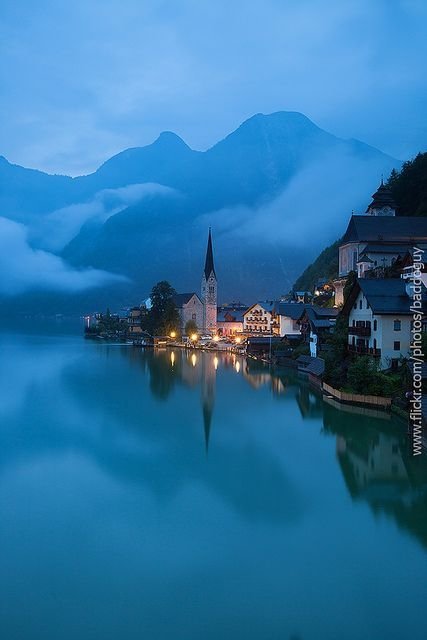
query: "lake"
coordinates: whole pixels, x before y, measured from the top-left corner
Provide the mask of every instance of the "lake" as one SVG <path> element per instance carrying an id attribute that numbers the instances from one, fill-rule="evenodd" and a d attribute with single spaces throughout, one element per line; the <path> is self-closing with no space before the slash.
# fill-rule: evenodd
<path id="1" fill-rule="evenodd" d="M 84 341 L 80 336 L 1 335 L 0 341 L 0 636 L 6 640 L 239 640 L 402 640 L 427 638 L 427 458 L 412 458 L 405 438 L 405 425 L 387 415 L 336 406 L 325 401 L 292 371 L 275 371 L 243 357 L 178 350 L 151 351 Z"/>

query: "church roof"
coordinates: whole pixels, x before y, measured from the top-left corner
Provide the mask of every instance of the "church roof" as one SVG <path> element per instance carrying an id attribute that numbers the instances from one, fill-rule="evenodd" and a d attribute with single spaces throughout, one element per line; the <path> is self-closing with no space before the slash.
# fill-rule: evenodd
<path id="1" fill-rule="evenodd" d="M 388 206 L 393 209 L 396 209 L 396 204 L 393 198 L 391 190 L 388 186 L 384 185 L 383 180 L 381 180 L 380 186 L 376 192 L 372 195 L 372 201 L 367 208 L 366 212 L 373 208 L 380 209 L 386 206 Z"/>
<path id="2" fill-rule="evenodd" d="M 215 267 L 214 269 L 213 251 L 212 246 L 211 229 L 209 229 L 208 242 L 207 247 L 204 274 L 207 281 L 212 271 L 216 279 Z"/>
<path id="3" fill-rule="evenodd" d="M 427 241 L 427 217 L 397 216 L 378 216 L 352 215 L 346 231 L 341 243 L 343 245 L 350 242 L 382 242 L 407 244 L 416 241 Z"/>
<path id="4" fill-rule="evenodd" d="M 197 294 L 194 292 L 190 292 L 192 293 L 180 293 L 174 294 L 173 298 L 172 298 L 174 303 L 176 307 L 181 308 L 181 307 L 189 302 L 194 295 L 198 298 Z"/>

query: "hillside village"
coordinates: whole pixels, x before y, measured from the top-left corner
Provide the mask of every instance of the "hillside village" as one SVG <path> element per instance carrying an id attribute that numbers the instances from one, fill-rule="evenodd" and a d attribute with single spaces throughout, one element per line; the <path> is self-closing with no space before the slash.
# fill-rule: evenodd
<path id="1" fill-rule="evenodd" d="M 390 186 L 382 181 L 363 214 L 351 214 L 344 237 L 336 244 L 338 275 L 334 278 L 318 278 L 313 290 L 295 290 L 278 299 L 252 301 L 248 304 L 237 302 L 220 305 L 218 301 L 218 281 L 215 268 L 212 233 L 209 229 L 204 268 L 202 272 L 200 292 L 177 293 L 168 283 L 158 283 L 166 287 L 170 300 L 170 314 L 168 323 L 156 326 L 147 324 L 153 299 L 130 309 L 125 317 L 115 319 L 121 334 L 136 344 L 169 343 L 185 345 L 194 348 L 237 349 L 270 363 L 296 366 L 316 385 L 327 384 L 338 390 L 393 398 L 405 408 L 404 395 L 408 387 L 408 377 L 413 363 L 415 310 L 421 314 L 417 326 L 419 353 L 423 354 L 427 329 L 426 310 L 426 277 L 423 254 L 427 249 L 427 217 L 400 216 Z M 88 333 L 100 336 L 99 325 L 102 316 L 87 319 Z M 414 291 L 420 291 L 417 305 L 414 309 Z M 419 275 L 419 287 L 413 287 Z"/>

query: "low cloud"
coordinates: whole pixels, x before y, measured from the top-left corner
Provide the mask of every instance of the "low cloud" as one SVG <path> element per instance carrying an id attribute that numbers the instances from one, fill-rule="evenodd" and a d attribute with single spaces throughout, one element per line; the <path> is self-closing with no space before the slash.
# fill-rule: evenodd
<path id="1" fill-rule="evenodd" d="M 68 292 L 72 293 L 116 282 L 121 282 L 127 280 L 123 276 L 109 273 L 101 270 L 91 269 L 75 270 L 59 257 L 44 250 L 32 248 L 28 242 L 28 231 L 25 225 L 0 217 L 0 270 L 3 276 L 0 280 L 0 295 L 10 295 L 21 294 L 32 289 L 37 289 Z"/>
<path id="2" fill-rule="evenodd" d="M 155 183 L 130 184 L 116 189 L 105 189 L 96 193 L 91 201 L 75 204 L 56 210 L 37 220 L 30 228 L 29 238 L 32 245 L 55 252 L 60 252 L 79 232 L 85 223 L 92 221 L 102 224 L 110 217 L 149 196 L 172 196 L 178 194 L 174 189 Z"/>
<path id="3" fill-rule="evenodd" d="M 349 153 L 327 153 L 319 161 L 313 162 L 293 177 L 285 189 L 271 202 L 252 208 L 244 206 L 225 208 L 200 218 L 199 222 L 204 227 L 210 224 L 223 234 L 233 238 L 236 243 L 258 247 L 263 242 L 283 247 L 320 250 L 340 237 L 344 232 L 351 214 L 364 212 L 370 200 L 370 195 L 378 188 L 382 171 L 386 177 L 392 167 L 385 161 L 376 159 L 361 161 Z"/>

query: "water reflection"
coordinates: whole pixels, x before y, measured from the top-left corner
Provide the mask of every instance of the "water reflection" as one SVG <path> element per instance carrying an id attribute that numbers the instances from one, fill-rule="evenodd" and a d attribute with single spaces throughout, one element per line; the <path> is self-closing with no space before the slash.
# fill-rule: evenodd
<path id="1" fill-rule="evenodd" d="M 426 467 L 409 457 L 402 429 L 383 414 L 378 415 L 330 406 L 293 371 L 273 372 L 256 362 L 227 354 L 195 353 L 175 349 L 156 352 L 52 338 L 38 341 L 33 339 L 1 344 L 0 429 L 0 548 L 2 553 L 0 629 L 8 639 L 18 627 L 24 640 L 55 639 L 73 640 L 92 628 L 94 640 L 183 637 L 187 640 L 286 638 L 344 637 L 348 640 L 409 637 L 421 640 L 424 609 L 417 586 L 425 559 L 426 525 Z"/>
<path id="2" fill-rule="evenodd" d="M 332 402 L 324 406 L 324 420 L 325 432 L 336 435 L 336 454 L 348 490 L 353 499 L 366 501 L 376 515 L 382 513 L 394 518 L 399 525 L 416 536 L 423 545 L 427 547 L 427 470 L 424 460 L 412 456 L 408 444 L 403 427 L 397 428 L 386 414 L 370 410 L 353 408 L 352 411 L 339 409 Z"/>
<path id="3" fill-rule="evenodd" d="M 283 405 L 284 416 L 295 415 L 295 408 L 303 421 L 319 422 L 322 433 L 335 436 L 337 459 L 346 486 L 353 500 L 365 500 L 375 513 L 386 513 L 427 546 L 427 469 L 423 459 L 413 458 L 408 450 L 404 430 L 383 413 L 325 403 L 317 393 L 293 371 L 272 371 L 258 362 L 230 354 L 197 353 L 180 350 L 146 351 L 129 348 L 76 344 L 65 340 L 48 344 L 33 337 L 30 341 L 7 342 L 1 351 L 0 368 L 3 383 L 0 392 L 0 410 L 4 419 L 0 457 L 0 468 L 45 450 L 75 448 L 85 451 L 111 473 L 127 481 L 148 484 L 159 497 L 172 494 L 193 477 L 199 477 L 250 518 L 256 514 L 275 519 L 294 517 L 302 508 L 302 503 L 276 453 L 254 443 L 243 452 L 238 438 L 234 439 L 233 424 L 249 425 L 251 413 L 258 402 L 253 390 L 270 392 L 274 399 Z M 194 433 L 199 424 L 202 431 L 205 451 L 209 453 L 215 428 L 219 429 L 213 464 L 225 471 L 218 474 L 203 466 L 203 461 L 197 453 L 198 440 Z M 241 497 L 238 485 L 242 480 L 227 474 L 227 469 L 240 464 L 243 455 L 247 458 L 241 466 L 248 494 Z M 216 422 L 217 385 L 221 379 L 222 407 Z M 175 405 L 167 403 L 179 388 L 189 389 L 191 396 L 177 396 Z M 17 423 L 21 431 L 11 433 L 5 426 Z M 152 400 L 144 391 L 147 379 Z M 161 412 L 153 401 L 165 404 Z M 200 420 L 196 419 L 197 396 Z M 25 436 L 32 424 L 38 426 Z M 192 455 L 182 456 L 186 448 Z"/>

